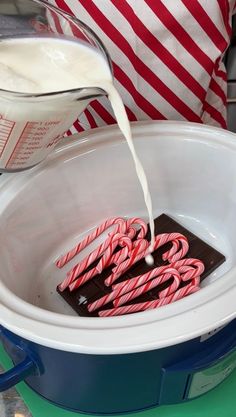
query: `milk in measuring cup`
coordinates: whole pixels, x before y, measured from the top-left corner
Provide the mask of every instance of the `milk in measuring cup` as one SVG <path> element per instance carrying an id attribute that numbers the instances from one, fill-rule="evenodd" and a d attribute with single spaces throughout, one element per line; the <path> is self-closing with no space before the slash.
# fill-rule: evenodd
<path id="1" fill-rule="evenodd" d="M 76 92 L 67 94 L 33 97 L 34 94 L 45 94 L 71 90 L 86 87 L 97 87 L 106 91 L 114 111 L 118 124 L 126 139 L 134 160 L 137 174 L 142 187 L 148 212 L 152 235 L 154 237 L 154 228 L 151 199 L 145 174 L 141 163 L 136 154 L 131 135 L 130 126 L 122 100 L 113 85 L 109 66 L 102 55 L 95 50 L 77 41 L 73 41 L 52 36 L 48 37 L 30 37 L 0 41 L 0 89 L 22 93 L 31 94 L 32 98 L 0 91 L 0 170 L 17 170 L 32 166 L 43 160 L 67 129 L 69 129 L 78 116 L 85 108 L 90 100 L 76 101 Z"/>
<path id="2" fill-rule="evenodd" d="M 104 79 L 111 79 L 110 69 L 104 58 L 94 50 L 78 42 L 68 41 L 61 38 L 52 36 L 52 37 L 39 37 L 17 38 L 0 41 L 0 89 L 21 93 L 26 93 L 28 96 L 0 91 L 0 169 L 9 171 L 23 169 L 34 165 L 44 159 L 67 129 L 69 129 L 78 116 L 88 104 L 89 100 L 76 101 L 77 95 L 76 91 L 72 93 L 67 91 L 74 89 L 78 89 L 86 85 L 91 86 L 104 75 Z M 33 94 L 42 94 L 53 93 L 64 90 L 65 94 L 51 94 L 34 98 Z"/>

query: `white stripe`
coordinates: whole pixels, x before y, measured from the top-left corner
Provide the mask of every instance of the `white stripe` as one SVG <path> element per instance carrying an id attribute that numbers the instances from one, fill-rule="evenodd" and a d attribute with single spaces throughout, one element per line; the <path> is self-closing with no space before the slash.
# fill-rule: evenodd
<path id="1" fill-rule="evenodd" d="M 214 61 L 219 57 L 220 53 L 219 49 L 215 45 L 197 21 L 183 4 L 181 1 L 181 8 L 179 4 L 178 5 L 179 0 L 172 1 L 164 0 L 165 5 L 166 5 L 171 13 L 175 16 L 177 16 L 179 22 L 186 31 L 199 46 L 207 56 L 208 56 Z M 210 3 L 216 4 L 216 2 L 212 0 L 208 1 L 208 0 L 205 3 L 204 9 L 207 9 Z M 213 14 L 219 14 L 219 9 L 217 4 L 217 9 L 213 10 Z"/>
<path id="2" fill-rule="evenodd" d="M 216 0 L 214 1 L 199 0 L 199 2 L 212 21 L 219 31 L 226 41 L 228 42 L 229 40 L 228 34 L 223 21 L 222 20 L 222 16 L 220 8 Z"/>
<path id="3" fill-rule="evenodd" d="M 102 96 L 104 97 L 99 97 L 99 99 L 97 100 L 108 113 L 115 119 L 115 118 L 112 108 L 108 99 L 107 96 Z"/>
<path id="4" fill-rule="evenodd" d="M 89 105 L 88 104 L 88 109 L 91 114 L 95 120 L 97 125 L 100 126 L 104 126 L 107 124 L 104 121 L 94 109 Z"/>
<path id="5" fill-rule="evenodd" d="M 91 128 L 91 126 L 84 112 L 82 113 L 81 113 L 78 119 L 81 125 L 85 130 L 86 128 L 86 130 Z"/>
<path id="6" fill-rule="evenodd" d="M 146 120 L 151 119 L 149 115 L 148 115 L 141 109 L 137 106 L 131 94 L 126 89 L 118 80 L 114 80 L 115 87 L 116 87 L 123 100 L 127 106 L 134 114 L 137 120 Z"/>
<path id="7" fill-rule="evenodd" d="M 146 7 L 146 10 L 141 19 L 144 24 L 152 33 L 154 32 L 159 41 L 160 41 L 173 56 L 177 55 L 179 63 L 184 62 L 184 66 L 189 73 L 199 82 L 206 91 L 208 87 L 210 79 L 210 76 L 182 46 L 157 18 L 150 8 Z M 159 77 L 164 83 L 194 111 L 199 114 L 201 110 L 201 101 L 163 62 L 163 61 L 156 56 L 134 32 L 132 37 L 135 38 L 135 53 L 145 62 L 155 75 Z M 139 86 L 139 90 L 145 97 L 146 89 L 146 85 L 140 84 Z M 122 21 L 122 26 L 123 24 L 122 16 L 118 10 L 119 16 L 114 17 L 115 23 Z M 155 28 L 155 26 L 158 27 L 158 34 Z M 121 31 L 122 27 L 118 27 L 119 31 Z M 125 19 L 128 25 L 130 24 Z M 123 31 L 127 29 L 124 27 Z M 156 90 L 154 94 L 156 95 Z"/>
<path id="8" fill-rule="evenodd" d="M 69 129 L 72 134 L 73 135 L 78 133 L 78 132 L 75 128 L 74 126 L 73 126 Z"/>
<path id="9" fill-rule="evenodd" d="M 193 110 L 199 114 L 201 107 L 201 102 L 196 96 L 163 62 L 163 61 L 156 56 L 135 33 L 129 23 L 115 6 L 111 3 L 107 4 L 107 2 L 100 2 L 100 0 L 94 0 L 94 1 L 100 9 L 104 15 L 109 15 L 109 19 L 119 32 L 123 34 L 125 33 L 125 37 L 129 42 L 134 52 L 150 69 L 165 84 Z M 151 32 L 157 32 L 156 28 L 158 27 L 158 37 L 162 44 L 165 44 L 165 39 L 169 37 L 172 41 L 173 45 L 173 36 L 159 21 L 157 26 L 157 18 L 147 6 L 144 12 L 140 17 L 145 25 L 149 28 Z M 142 95 L 147 97 L 148 89 L 152 94 L 152 100 L 155 99 L 157 93 L 142 77 L 137 74 L 137 80 L 138 88 L 137 88 Z M 186 62 L 186 51 L 184 48 L 183 55 L 184 56 L 178 55 L 178 60 L 181 62 L 184 58 L 184 67 Z M 173 56 L 176 49 L 177 42 L 174 38 L 175 44 L 170 51 Z M 190 68 L 197 63 L 195 60 L 191 59 L 189 70 L 190 74 L 192 72 Z M 210 78 L 206 72 L 206 89 Z M 129 74 L 130 78 L 134 78 L 134 68 Z M 139 4 L 142 12 L 142 4 L 143 0 L 139 0 Z M 138 15 L 139 8 L 136 4 L 137 13 Z M 196 74 L 196 78 L 200 74 Z M 201 74 L 203 72 L 201 68 Z"/>
<path id="10" fill-rule="evenodd" d="M 137 74 L 131 63 L 124 53 L 119 49 L 94 21 L 93 19 L 87 12 L 78 2 L 77 0 L 70 0 L 70 8 L 75 15 L 80 16 L 80 19 L 86 23 L 91 27 L 104 43 L 108 50 L 112 58 L 117 65 L 121 66 L 134 83 L 135 78 L 136 80 L 136 85 L 141 95 L 142 93 L 140 87 L 142 83 L 142 91 L 144 92 L 143 96 L 156 108 L 161 108 L 161 112 L 165 117 L 169 117 L 170 113 L 172 118 L 179 119 L 183 119 L 183 116 L 170 104 L 160 95 L 141 77 Z M 123 17 L 124 23 L 126 21 Z M 126 104 L 126 97 L 124 100 Z M 125 33 L 124 29 L 122 33 Z"/>
<path id="11" fill-rule="evenodd" d="M 46 15 L 48 22 L 50 25 L 50 27 L 54 33 L 57 33 L 57 30 L 55 24 L 54 18 L 52 16 L 50 11 L 48 10 L 47 9 Z"/>
<path id="12" fill-rule="evenodd" d="M 204 111 L 204 112 L 201 118 L 204 124 L 208 124 L 209 125 L 218 127 L 222 127 L 220 123 L 219 123 L 214 119 L 213 119 L 207 111 Z"/>
<path id="13" fill-rule="evenodd" d="M 149 30 L 162 44 L 184 67 L 195 79 L 199 81 L 203 88 L 207 88 L 209 82 L 210 76 L 201 65 L 182 45 L 178 40 L 162 23 L 152 10 L 148 6 L 144 0 L 140 0 L 142 1 L 143 10 L 140 6 L 138 16 L 143 23 Z M 127 4 L 128 2 L 132 6 L 133 0 L 127 0 Z M 156 69 L 156 74 L 159 75 L 159 68 Z M 151 59 L 147 57 L 146 62 Z M 175 19 L 177 17 L 174 15 Z"/>

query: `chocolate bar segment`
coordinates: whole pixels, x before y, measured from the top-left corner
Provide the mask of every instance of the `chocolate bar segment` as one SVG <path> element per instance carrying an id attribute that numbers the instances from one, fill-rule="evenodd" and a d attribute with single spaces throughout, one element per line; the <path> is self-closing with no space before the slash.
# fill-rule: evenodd
<path id="1" fill-rule="evenodd" d="M 181 233 L 188 239 L 189 245 L 189 250 L 186 257 L 199 259 L 205 264 L 205 270 L 201 277 L 202 281 L 225 261 L 225 256 L 195 235 L 187 229 L 167 215 L 163 214 L 155 219 L 155 235 L 163 233 Z M 76 290 L 71 292 L 67 289 L 62 292 L 57 288 L 58 292 L 71 307 L 77 312 L 79 316 L 85 316 L 89 317 L 98 316 L 99 310 L 89 313 L 87 309 L 87 305 L 112 291 L 111 288 L 104 285 L 104 281 L 111 273 L 113 266 L 111 266 Z M 117 283 L 147 272 L 153 268 L 169 264 L 162 260 L 162 254 L 171 247 L 171 243 L 167 243 L 153 253 L 154 261 L 154 265 L 150 267 L 146 263 L 144 259 L 141 260 L 132 267 L 115 282 Z M 129 304 L 154 300 L 158 298 L 158 292 L 163 289 L 169 286 L 173 278 L 146 293 L 129 302 Z M 113 304 L 109 303 L 100 309 L 103 310 L 113 308 Z M 146 238 L 150 241 L 150 230 Z M 94 267 L 96 263 L 89 267 L 88 270 Z M 185 285 L 189 282 L 181 284 Z"/>

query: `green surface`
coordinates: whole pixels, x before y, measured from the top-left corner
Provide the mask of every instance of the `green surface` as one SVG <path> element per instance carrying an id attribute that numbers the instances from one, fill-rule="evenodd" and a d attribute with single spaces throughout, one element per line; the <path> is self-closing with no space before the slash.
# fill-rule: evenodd
<path id="1" fill-rule="evenodd" d="M 142 412 L 130 414 L 124 414 L 123 417 L 133 416 L 142 417 L 204 417 L 236 417 L 236 370 L 222 384 L 203 396 L 187 403 L 172 406 L 162 406 Z M 33 417 L 73 417 L 86 416 L 83 414 L 66 411 L 51 404 L 41 398 L 27 387 L 24 383 L 17 384 L 17 390 L 32 413 Z M 12 367 L 11 361 L 5 353 L 2 347 L 0 345 L 0 363 L 6 370 Z"/>

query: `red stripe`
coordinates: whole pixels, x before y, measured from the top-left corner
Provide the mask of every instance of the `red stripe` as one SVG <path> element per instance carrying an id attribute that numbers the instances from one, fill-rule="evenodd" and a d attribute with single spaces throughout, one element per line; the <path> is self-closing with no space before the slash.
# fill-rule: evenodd
<path id="1" fill-rule="evenodd" d="M 226 41 L 214 23 L 204 9 L 200 4 L 198 1 L 188 0 L 181 0 L 182 2 L 191 14 L 202 28 L 218 49 L 222 52 L 226 49 L 227 45 Z"/>
<path id="2" fill-rule="evenodd" d="M 122 35 L 90 0 L 80 0 L 80 4 L 84 7 L 106 34 L 112 39 L 114 39 L 116 44 L 130 60 L 134 67 L 137 72 L 163 97 L 181 114 L 187 119 L 192 121 L 201 122 L 200 117 L 191 109 L 178 97 L 174 94 L 172 90 L 165 85 L 150 69 L 150 68 L 141 61 L 135 54 L 133 50 L 127 41 Z"/>
<path id="3" fill-rule="evenodd" d="M 159 118 L 164 119 L 164 115 L 163 117 L 152 105 L 149 105 L 149 102 L 137 92 L 136 93 L 140 96 L 141 100 L 137 100 L 142 102 L 142 105 L 145 101 L 147 105 L 147 107 L 153 107 L 154 112 L 156 113 L 155 116 Z M 59 1 L 61 0 L 57 1 L 58 6 L 62 8 L 69 13 L 72 14 L 71 10 L 69 8 L 66 3 L 63 0 Z M 128 117 L 130 121 L 136 121 L 137 119 L 134 113 L 126 106 L 125 106 L 127 114 Z M 97 127 L 94 117 L 93 120 L 89 121 L 90 122 L 91 127 Z M 91 112 L 90 114 L 87 110 L 88 114 L 86 114 L 86 116 L 88 119 L 89 120 L 89 117 L 92 117 Z M 133 84 L 132 83 L 126 75 L 127 74 L 123 73 L 126 77 L 126 81 L 129 80 L 131 84 Z M 113 123 L 113 121 L 110 122 Z"/>
<path id="4" fill-rule="evenodd" d="M 76 37 L 83 40 L 88 41 L 87 37 L 84 34 L 76 25 L 71 19 L 65 16 L 61 15 L 63 19 L 65 19 L 69 25 L 71 30 L 75 37 Z M 73 17 L 73 13 L 65 2 L 64 0 L 57 0 L 55 2 L 60 9 L 61 9 Z M 61 32 L 62 34 L 62 31 Z"/>
<path id="5" fill-rule="evenodd" d="M 185 30 L 170 12 L 163 3 L 159 2 L 158 3 L 152 0 L 146 0 L 146 2 L 150 8 L 163 24 L 173 35 L 187 51 L 188 53 L 192 55 L 201 66 L 211 75 L 214 63 L 204 52 Z"/>
<path id="6" fill-rule="evenodd" d="M 217 83 L 215 79 L 213 78 L 212 78 L 210 83 L 209 88 L 210 89 L 216 94 L 220 97 L 224 105 L 226 104 L 226 95 L 225 93 Z"/>
<path id="7" fill-rule="evenodd" d="M 140 107 L 150 118 L 155 119 L 166 119 L 152 104 L 135 89 L 134 85 L 130 79 L 127 75 L 118 65 L 113 62 L 113 66 L 115 78 L 117 78 L 125 87 L 129 92 L 135 101 L 139 108 Z"/>
<path id="8" fill-rule="evenodd" d="M 71 15 L 73 15 L 73 14 L 70 8 L 69 8 L 67 3 L 63 0 L 55 0 L 55 2 L 59 8 L 60 8 Z"/>
<path id="9" fill-rule="evenodd" d="M 93 116 L 89 111 L 90 110 L 86 109 L 85 108 L 84 113 L 87 118 L 91 128 L 95 128 L 98 127 L 96 122 Z"/>
<path id="10" fill-rule="evenodd" d="M 217 0 L 221 13 L 227 33 L 230 40 L 232 33 L 232 29 L 229 22 L 230 14 L 229 5 L 228 0 Z"/>
<path id="11" fill-rule="evenodd" d="M 132 96 L 135 102 L 147 115 L 153 119 L 165 119 L 165 117 L 150 103 L 136 90 L 132 82 L 122 69 L 117 65 L 113 62 L 113 67 L 115 74 L 115 78 L 119 79 Z M 127 114 L 130 121 L 134 121 L 137 120 L 136 116 L 132 113 L 130 109 L 126 108 Z M 64 2 L 59 0 L 57 3 L 59 6 L 64 8 Z M 70 13 L 72 13 L 68 7 L 67 5 L 66 10 Z"/>
<path id="12" fill-rule="evenodd" d="M 104 121 L 108 124 L 115 124 L 116 122 L 116 121 L 113 117 L 102 105 L 99 101 L 95 100 L 91 102 L 90 105 Z"/>
<path id="13" fill-rule="evenodd" d="M 81 125 L 78 120 L 76 120 L 73 125 L 78 132 L 83 132 L 84 130 L 84 129 Z"/>
<path id="14" fill-rule="evenodd" d="M 206 93 L 204 89 L 201 85 L 180 63 L 163 45 L 147 28 L 142 22 L 136 15 L 133 10 L 128 3 L 124 2 L 120 2 L 120 0 L 113 0 L 113 3 L 118 10 L 122 13 L 130 24 L 137 35 L 154 53 L 157 56 L 161 59 L 164 63 L 182 82 L 185 85 L 202 101 L 204 100 Z M 158 11 L 160 5 L 160 1 L 157 6 L 156 11 Z M 161 15 L 162 9 L 160 13 Z M 159 12 L 158 15 L 159 18 Z"/>
<path id="15" fill-rule="evenodd" d="M 226 128 L 226 122 L 224 118 L 221 113 L 208 103 L 205 103 L 204 106 L 204 111 L 205 111 L 216 121 L 220 124 L 222 128 Z"/>
<path id="16" fill-rule="evenodd" d="M 219 57 L 216 61 L 214 70 L 216 75 L 221 78 L 226 82 L 227 80 L 227 75 L 226 71 L 224 71 L 220 69 L 221 57 Z"/>
<path id="17" fill-rule="evenodd" d="M 131 110 L 132 109 L 129 109 L 126 105 L 125 107 L 126 111 L 129 121 L 137 121 L 137 119 L 135 115 Z"/>
<path id="18" fill-rule="evenodd" d="M 51 9 L 51 14 L 54 22 L 57 33 L 61 34 L 63 33 L 60 23 L 60 21 L 57 14 L 52 10 Z M 51 29 L 54 31 L 52 27 Z"/>

